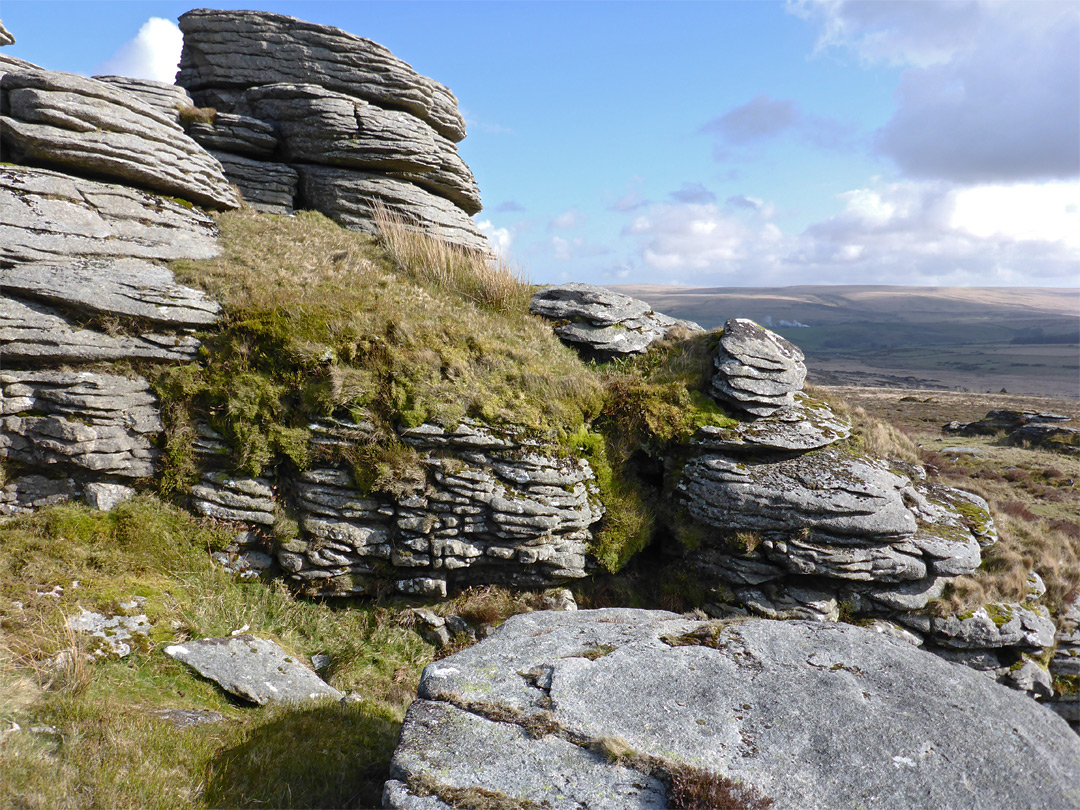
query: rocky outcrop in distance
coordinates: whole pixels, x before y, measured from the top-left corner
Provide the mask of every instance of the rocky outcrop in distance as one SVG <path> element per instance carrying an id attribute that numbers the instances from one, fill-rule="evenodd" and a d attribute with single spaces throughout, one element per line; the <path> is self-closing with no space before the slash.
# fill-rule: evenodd
<path id="1" fill-rule="evenodd" d="M 999 409 L 988 412 L 982 419 L 971 422 L 952 421 L 942 426 L 942 432 L 964 436 L 994 435 L 1004 433 L 1007 441 L 1012 444 L 1036 447 L 1069 455 L 1080 455 L 1080 429 L 1057 423 L 1070 421 L 1070 416 L 1059 414 Z"/>
<path id="2" fill-rule="evenodd" d="M 374 233 L 373 206 L 378 203 L 410 225 L 472 251 L 491 253 L 490 245 L 470 217 L 482 209 L 477 183 L 454 146 L 466 135 L 454 95 L 440 83 L 419 74 L 379 44 L 334 28 L 271 13 L 198 9 L 179 17 L 185 41 L 177 83 L 204 114 L 188 116 L 187 132 L 219 158 L 226 174 L 250 203 L 268 212 L 287 213 L 295 207 L 317 209 L 348 228 Z"/>
<path id="3" fill-rule="evenodd" d="M 428 666 L 406 717 L 384 794 L 385 807 L 447 809 L 466 796 L 482 797 L 509 807 L 544 800 L 552 807 L 668 808 L 677 777 L 735 788 L 749 806 L 804 810 L 859 806 L 872 796 L 875 808 L 927 808 L 1075 807 L 1080 793 L 1080 742 L 1060 718 L 1019 694 L 899 640 L 853 625 L 794 621 L 701 622 L 662 612 L 613 609 L 570 613 L 546 612 L 514 616 L 479 644 Z"/>

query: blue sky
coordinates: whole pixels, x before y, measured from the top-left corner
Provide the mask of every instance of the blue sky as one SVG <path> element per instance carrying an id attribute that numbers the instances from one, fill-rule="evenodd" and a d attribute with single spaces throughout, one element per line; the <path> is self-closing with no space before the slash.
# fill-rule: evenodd
<path id="1" fill-rule="evenodd" d="M 458 148 L 477 176 L 486 207 L 476 218 L 494 241 L 537 282 L 651 283 L 702 286 L 761 286 L 833 283 L 1080 286 L 1080 2 L 1042 2 L 808 0 L 804 2 L 520 3 L 241 2 L 216 7 L 259 8 L 331 25 L 375 40 L 456 92 L 470 133 Z M 78 2 L 3 0 L 0 14 L 18 42 L 4 51 L 52 69 L 84 73 L 116 72 L 160 78 L 175 61 L 180 38 L 169 22 L 194 5 L 174 2 Z"/>

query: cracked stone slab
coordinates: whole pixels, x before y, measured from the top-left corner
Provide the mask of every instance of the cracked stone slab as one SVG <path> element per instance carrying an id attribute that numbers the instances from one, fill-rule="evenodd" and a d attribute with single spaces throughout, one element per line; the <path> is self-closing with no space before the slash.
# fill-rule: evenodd
<path id="1" fill-rule="evenodd" d="M 30 361 L 36 363 L 73 363 L 144 359 L 163 361 L 189 362 L 196 359 L 200 343 L 194 336 L 146 332 L 135 335 L 110 335 L 100 331 L 76 327 L 55 310 L 38 304 L 20 301 L 0 294 L 0 354 L 8 361 Z"/>
<path id="2" fill-rule="evenodd" d="M 1027 697 L 975 671 L 953 665 L 907 642 L 869 629 L 843 624 L 795 621 L 698 622 L 658 611 L 604 610 L 569 613 L 531 613 L 510 618 L 487 640 L 426 667 L 419 687 L 420 706 L 406 718 L 388 792 L 403 808 L 435 807 L 399 788 L 426 775 L 437 782 L 450 772 L 456 787 L 481 786 L 507 796 L 524 796 L 530 779 L 522 762 L 544 763 L 555 740 L 592 744 L 616 738 L 637 754 L 707 769 L 742 782 L 775 801 L 774 810 L 820 810 L 864 806 L 888 810 L 939 810 L 945 806 L 997 810 L 1003 807 L 1075 807 L 1080 791 L 1080 741 L 1067 724 Z M 574 802 L 601 802 L 608 781 L 599 777 L 591 795 L 574 794 Z M 497 733 L 506 737 L 502 752 L 477 737 Z M 533 728 L 534 740 L 512 728 L 492 729 L 495 722 Z M 648 806 L 641 798 L 622 806 Z M 620 767 L 608 763 L 608 778 Z M 552 762 L 551 777 L 562 770 Z"/>
<path id="3" fill-rule="evenodd" d="M 165 654 L 187 665 L 204 677 L 213 681 L 227 691 L 244 699 L 260 705 L 271 703 L 295 703 L 324 698 L 340 700 L 343 696 L 339 691 L 329 686 L 311 670 L 272 641 L 249 635 L 242 635 L 186 642 L 165 647 Z"/>
<path id="4" fill-rule="evenodd" d="M 731 427 L 703 426 L 693 438 L 693 444 L 710 449 L 729 451 L 805 451 L 824 447 L 849 437 L 851 433 L 851 423 L 834 413 L 826 404 L 798 391 L 794 396 L 794 404 L 775 411 L 766 417 L 741 422 Z"/>

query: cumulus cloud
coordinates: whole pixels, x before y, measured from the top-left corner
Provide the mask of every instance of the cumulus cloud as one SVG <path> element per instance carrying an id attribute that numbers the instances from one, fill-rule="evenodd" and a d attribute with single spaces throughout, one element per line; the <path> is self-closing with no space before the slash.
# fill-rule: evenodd
<path id="1" fill-rule="evenodd" d="M 788 10 L 800 17 L 818 24 L 821 30 L 814 50 L 821 52 L 834 48 L 850 49 L 866 64 L 916 65 L 926 66 L 946 61 L 973 41 L 981 12 L 979 0 L 951 0 L 947 2 L 928 2 L 921 0 L 794 0 L 787 3 Z"/>
<path id="2" fill-rule="evenodd" d="M 844 210 L 797 233 L 786 234 L 770 221 L 771 205 L 748 197 L 736 197 L 741 203 L 725 210 L 713 204 L 667 204 L 654 206 L 633 220 L 623 233 L 637 241 L 637 263 L 670 284 L 675 280 L 699 285 L 872 284 L 943 285 L 1034 285 L 1075 286 L 1080 253 L 1080 189 L 1070 183 L 988 185 L 961 187 L 943 182 L 905 181 L 854 189 L 839 196 Z"/>
<path id="3" fill-rule="evenodd" d="M 741 194 L 728 197 L 725 202 L 729 207 L 757 211 L 762 210 L 765 204 L 763 200 Z"/>
<path id="4" fill-rule="evenodd" d="M 573 208 L 553 218 L 548 225 L 549 230 L 560 229 L 572 229 L 581 225 L 585 220 L 585 216 L 578 208 Z"/>
<path id="5" fill-rule="evenodd" d="M 821 0 L 795 4 L 790 8 L 821 25 L 818 48 L 844 48 L 856 53 L 863 62 L 906 65 L 896 96 L 897 110 L 876 136 L 877 149 L 892 160 L 908 177 L 978 184 L 1064 178 L 1080 175 L 1080 30 L 1080 4 L 1037 0 L 1021 3 L 979 1 L 946 3 Z"/>
<path id="6" fill-rule="evenodd" d="M 508 258 L 510 249 L 513 239 L 511 232 L 506 227 L 498 228 L 489 220 L 477 221 L 477 228 L 485 235 L 495 251 L 498 255 L 504 258 Z"/>
<path id="7" fill-rule="evenodd" d="M 830 270 L 848 283 L 861 279 L 866 282 L 941 285 L 1045 285 L 1076 286 L 1076 266 L 1080 258 L 1080 214 L 1076 203 L 1080 192 L 1070 183 L 956 188 L 943 183 L 902 182 L 847 192 L 843 212 L 808 228 L 787 261 L 819 274 Z"/>
<path id="8" fill-rule="evenodd" d="M 120 75 L 173 83 L 176 74 L 183 43 L 182 33 L 174 22 L 164 18 L 152 17 L 143 24 L 134 38 L 125 43 L 109 58 L 100 64 L 93 72 L 98 75 Z"/>
<path id="9" fill-rule="evenodd" d="M 684 203 L 691 203 L 704 204 L 716 202 L 716 194 L 710 191 L 700 182 L 684 182 L 678 190 L 671 192 L 669 196 L 677 202 Z"/>

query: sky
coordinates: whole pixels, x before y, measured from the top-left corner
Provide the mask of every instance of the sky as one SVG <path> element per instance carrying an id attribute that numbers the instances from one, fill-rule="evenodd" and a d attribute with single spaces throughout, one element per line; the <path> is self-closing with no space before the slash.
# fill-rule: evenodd
<path id="1" fill-rule="evenodd" d="M 882 284 L 940 286 L 1080 286 L 1080 7 L 1076 0 L 799 0 L 792 2 L 262 2 L 216 3 L 219 8 L 257 8 L 326 24 L 375 40 L 456 93 L 469 133 L 458 149 L 475 174 L 486 208 L 474 218 L 499 251 L 537 283 L 672 284 L 695 286 L 777 286 L 811 284 Z M 3 51 L 51 69 L 91 75 L 113 73 L 172 81 L 183 40 L 174 20 L 194 4 L 152 0 L 63 2 L 59 0 L 1 0 L 0 17 L 18 41 Z"/>

